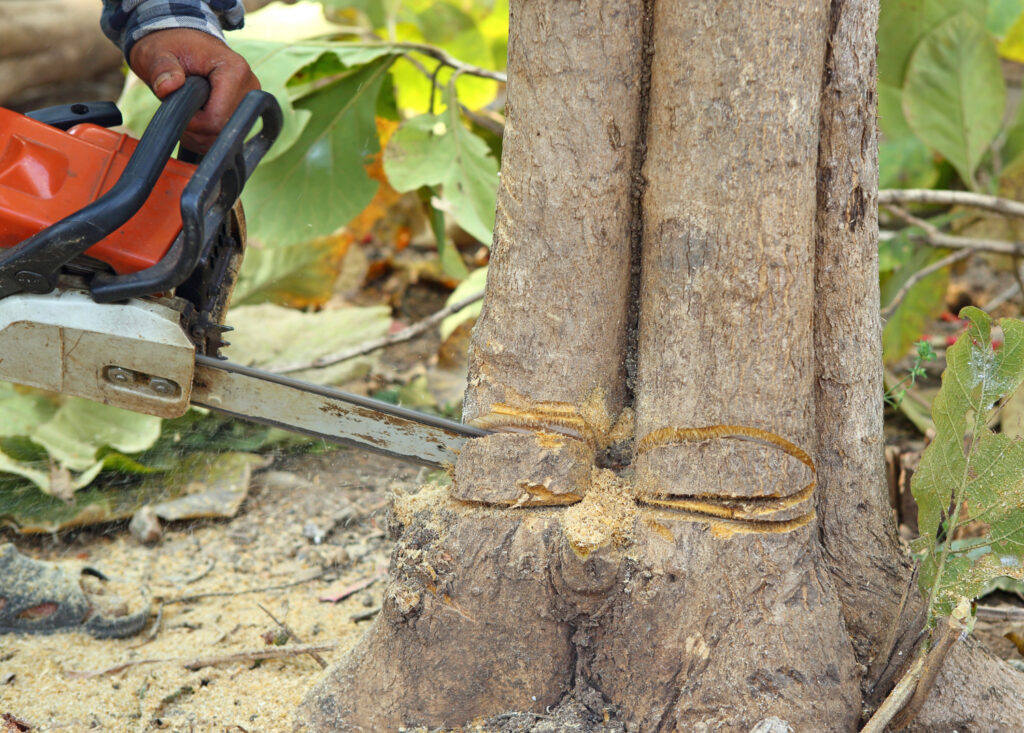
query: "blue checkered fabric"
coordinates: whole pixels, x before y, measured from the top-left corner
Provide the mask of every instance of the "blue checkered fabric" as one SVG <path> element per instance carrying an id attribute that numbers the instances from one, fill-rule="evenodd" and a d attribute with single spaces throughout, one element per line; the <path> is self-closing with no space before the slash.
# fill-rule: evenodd
<path id="1" fill-rule="evenodd" d="M 104 33 L 123 50 L 125 57 L 129 58 L 133 46 L 140 38 L 153 31 L 176 28 L 187 28 L 202 31 L 223 39 L 222 30 L 234 30 L 242 27 L 244 20 L 244 8 L 242 0 L 103 0 L 104 5 L 101 22 Z"/>

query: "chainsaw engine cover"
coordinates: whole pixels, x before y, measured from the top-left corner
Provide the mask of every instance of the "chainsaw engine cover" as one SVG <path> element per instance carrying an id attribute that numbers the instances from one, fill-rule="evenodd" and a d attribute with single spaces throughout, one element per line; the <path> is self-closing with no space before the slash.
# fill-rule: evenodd
<path id="1" fill-rule="evenodd" d="M 7 109 L 0 108 L 0 247 L 11 247 L 96 200 L 117 182 L 137 144 L 133 138 L 93 124 L 79 124 L 66 132 Z M 85 254 L 107 264 L 116 274 L 128 274 L 153 266 L 164 257 L 182 227 L 179 205 L 182 192 L 195 169 L 194 165 L 169 159 L 156 187 L 142 208 L 122 227 L 89 249 Z"/>
<path id="2" fill-rule="evenodd" d="M 0 379 L 76 396 L 135 411 L 170 418 L 180 416 L 188 409 L 194 371 L 195 347 L 179 326 L 180 314 L 171 301 L 133 299 L 121 304 L 96 304 L 85 291 L 70 289 L 43 295 L 19 294 L 0 300 Z"/>

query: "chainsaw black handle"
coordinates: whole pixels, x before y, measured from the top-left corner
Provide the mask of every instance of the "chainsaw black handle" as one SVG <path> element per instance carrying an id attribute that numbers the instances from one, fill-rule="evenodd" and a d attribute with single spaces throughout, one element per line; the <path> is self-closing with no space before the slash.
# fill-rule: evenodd
<path id="1" fill-rule="evenodd" d="M 281 109 L 272 94 L 254 90 L 247 94 L 220 133 L 212 148 L 202 159 L 181 196 L 182 232 L 164 257 L 156 265 L 128 275 L 97 274 L 89 287 L 96 302 L 112 302 L 171 290 L 183 283 L 202 262 L 209 258 L 211 248 L 219 230 L 239 196 L 246 181 L 279 135 L 283 120 Z M 258 133 L 245 140 L 258 122 L 262 123 Z"/>
<path id="2" fill-rule="evenodd" d="M 210 92 L 209 82 L 203 77 L 189 77 L 181 88 L 165 98 L 143 135 L 117 183 L 105 194 L 92 203 L 0 254 L 0 298 L 19 292 L 46 293 L 55 288 L 58 269 L 124 225 L 143 206 L 156 184 L 176 144 L 193 116 L 206 102 Z"/>

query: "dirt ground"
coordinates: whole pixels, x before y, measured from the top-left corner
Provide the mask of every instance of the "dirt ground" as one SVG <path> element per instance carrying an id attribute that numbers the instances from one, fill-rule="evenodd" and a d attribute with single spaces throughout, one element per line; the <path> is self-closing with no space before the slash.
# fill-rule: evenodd
<path id="1" fill-rule="evenodd" d="M 0 711 L 29 726 L 30 731 L 289 731 L 291 711 L 322 671 L 312 655 L 221 663 L 191 671 L 182 662 L 269 648 L 284 635 L 271 613 L 305 643 L 323 642 L 335 645 L 319 655 L 328 664 L 338 659 L 358 638 L 380 605 L 390 549 L 384 526 L 387 492 L 415 487 L 420 470 L 386 458 L 342 448 L 317 456 L 291 456 L 258 474 L 242 511 L 234 519 L 169 525 L 158 543 L 148 547 L 134 539 L 123 524 L 44 539 L 8 536 L 22 552 L 35 558 L 88 564 L 111 576 L 111 580 L 147 590 L 153 608 L 152 620 L 140 634 L 124 640 L 97 640 L 79 632 L 42 636 L 0 635 Z M 350 591 L 350 596 L 336 603 L 320 601 L 320 597 Z M 143 600 L 132 598 L 133 611 Z M 353 593 L 351 588 L 374 581 Z M 103 671 L 130 663 L 118 671 Z"/>

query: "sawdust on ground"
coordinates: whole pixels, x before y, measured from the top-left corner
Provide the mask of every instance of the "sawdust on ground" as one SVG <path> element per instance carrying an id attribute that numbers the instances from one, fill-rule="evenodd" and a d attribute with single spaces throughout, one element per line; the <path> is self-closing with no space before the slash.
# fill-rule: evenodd
<path id="1" fill-rule="evenodd" d="M 287 625 L 302 642 L 335 642 L 337 647 L 319 655 L 331 664 L 358 640 L 380 602 L 386 579 L 382 577 L 336 604 L 319 601 L 320 596 L 338 593 L 380 575 L 387 566 L 391 546 L 385 536 L 384 513 L 389 488 L 416 486 L 419 470 L 390 460 L 345 449 L 318 456 L 293 457 L 259 475 L 241 514 L 232 519 L 167 526 L 158 545 L 144 546 L 132 538 L 124 524 L 42 539 L 0 535 L 0 541 L 13 540 L 22 553 L 38 559 L 81 562 L 148 591 L 154 612 L 149 626 L 137 636 L 121 640 L 97 640 L 81 633 L 0 636 L 0 711 L 38 731 L 289 731 L 291 712 L 322 672 L 318 662 L 308 655 L 258 661 L 229 662 L 189 671 L 182 661 L 266 648 L 282 631 L 261 606 Z"/>

